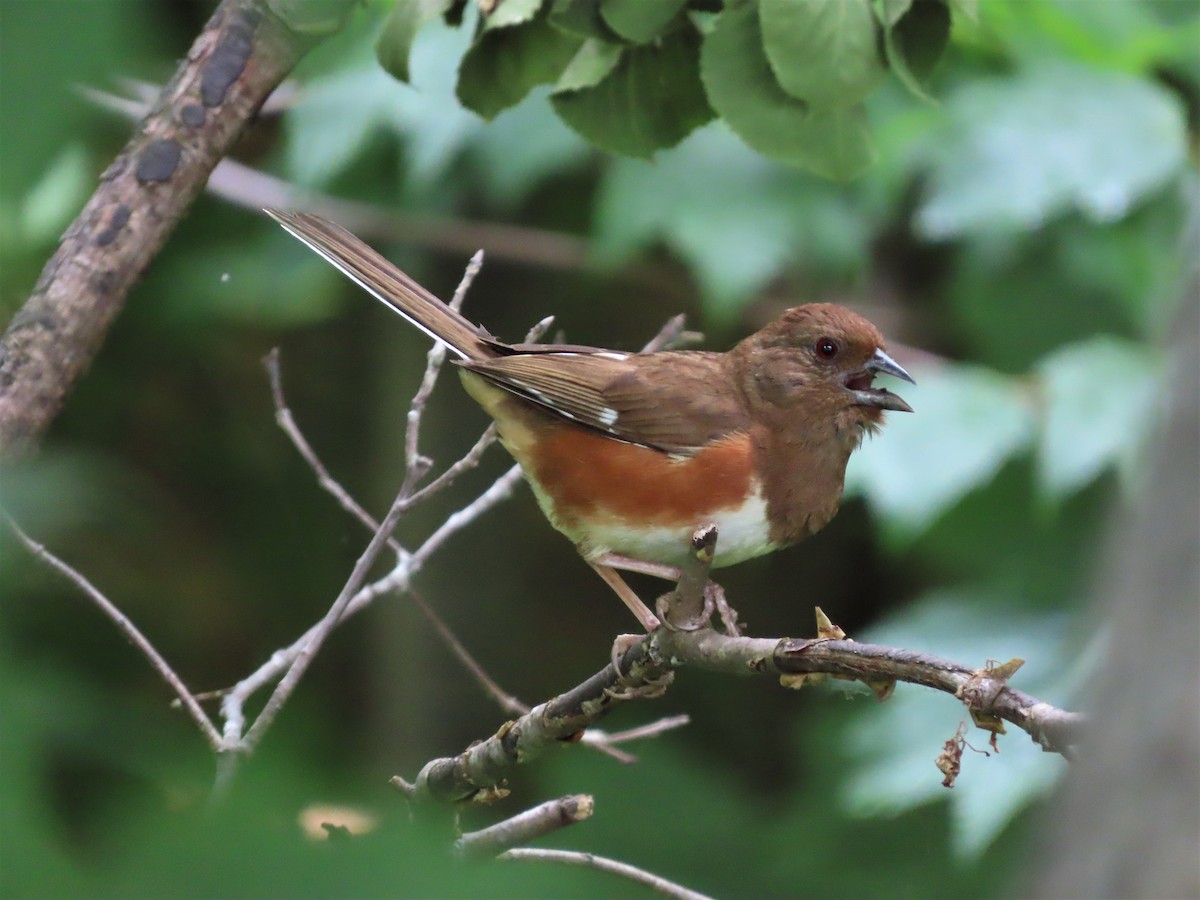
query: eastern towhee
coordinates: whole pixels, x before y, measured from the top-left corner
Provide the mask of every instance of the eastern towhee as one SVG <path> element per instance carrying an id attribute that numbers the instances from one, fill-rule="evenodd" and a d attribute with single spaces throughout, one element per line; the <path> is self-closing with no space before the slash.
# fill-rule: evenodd
<path id="1" fill-rule="evenodd" d="M 497 423 L 500 440 L 519 463 L 545 516 L 569 539 L 649 631 L 660 623 L 615 570 L 623 569 L 676 578 L 697 527 L 715 524 L 719 537 L 714 566 L 726 566 L 794 544 L 823 527 L 838 511 L 849 454 L 882 423 L 884 410 L 912 411 L 900 397 L 872 384 L 877 373 L 913 380 L 885 351 L 881 334 L 869 321 L 843 307 L 826 303 L 797 306 L 726 352 L 662 351 L 642 354 L 563 344 L 506 344 L 466 319 L 339 225 L 313 215 L 267 210 L 284 228 L 369 292 L 454 352 L 466 390 Z"/>

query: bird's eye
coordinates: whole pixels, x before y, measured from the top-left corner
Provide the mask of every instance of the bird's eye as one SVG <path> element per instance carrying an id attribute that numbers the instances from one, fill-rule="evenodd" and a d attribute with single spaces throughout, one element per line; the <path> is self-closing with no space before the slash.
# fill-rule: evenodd
<path id="1" fill-rule="evenodd" d="M 827 337 L 821 337 L 814 343 L 814 349 L 819 357 L 826 360 L 830 360 L 837 356 L 840 348 L 837 342 L 831 338 Z"/>

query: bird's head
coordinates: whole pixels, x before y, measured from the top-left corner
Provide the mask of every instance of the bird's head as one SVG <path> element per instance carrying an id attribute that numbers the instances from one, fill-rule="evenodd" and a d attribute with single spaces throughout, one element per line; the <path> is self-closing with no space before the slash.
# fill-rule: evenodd
<path id="1" fill-rule="evenodd" d="M 881 333 L 868 320 L 846 308 L 832 304 L 810 304 L 789 309 L 773 323 L 740 343 L 733 353 L 742 371 L 741 384 L 754 405 L 794 420 L 795 415 L 816 416 L 857 437 L 881 423 L 884 410 L 912 412 L 911 407 L 899 396 L 873 384 L 876 375 L 890 375 L 915 384 L 907 372 L 886 353 Z"/>

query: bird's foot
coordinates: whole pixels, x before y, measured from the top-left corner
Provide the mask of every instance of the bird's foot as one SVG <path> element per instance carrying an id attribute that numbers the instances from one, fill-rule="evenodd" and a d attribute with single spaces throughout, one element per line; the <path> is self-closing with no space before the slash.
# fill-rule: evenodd
<path id="1" fill-rule="evenodd" d="M 676 621 L 670 615 L 672 605 L 676 600 L 676 595 L 673 591 L 662 595 L 655 600 L 655 607 L 662 629 L 673 632 L 691 632 L 700 630 L 706 626 L 712 613 L 711 609 L 706 610 L 692 620 Z"/>
<path id="2" fill-rule="evenodd" d="M 714 611 L 719 615 L 725 633 L 730 636 L 741 636 L 738 620 L 738 612 L 728 604 L 723 587 L 715 582 L 709 580 L 704 587 L 704 619 L 707 623 Z"/>
<path id="3" fill-rule="evenodd" d="M 616 700 L 655 699 L 665 695 L 667 688 L 674 680 L 674 672 L 669 672 L 659 678 L 634 682 L 625 675 L 620 664 L 625 653 L 646 636 L 644 635 L 622 634 L 615 637 L 610 653 L 610 661 L 616 676 L 618 687 L 603 689 L 606 695 Z"/>

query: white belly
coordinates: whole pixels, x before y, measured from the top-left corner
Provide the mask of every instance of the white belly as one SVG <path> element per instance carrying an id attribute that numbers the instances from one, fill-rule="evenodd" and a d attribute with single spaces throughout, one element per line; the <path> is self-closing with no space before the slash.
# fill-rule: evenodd
<path id="1" fill-rule="evenodd" d="M 680 526 L 656 526 L 632 528 L 618 522 L 593 519 L 588 522 L 589 540 L 584 542 L 569 529 L 561 529 L 580 545 L 586 557 L 593 558 L 611 552 L 643 560 L 679 566 L 686 558 L 694 530 L 710 523 L 719 529 L 714 567 L 728 566 L 778 549 L 769 539 L 765 502 L 756 490 L 741 506 L 717 510 L 702 520 Z"/>

